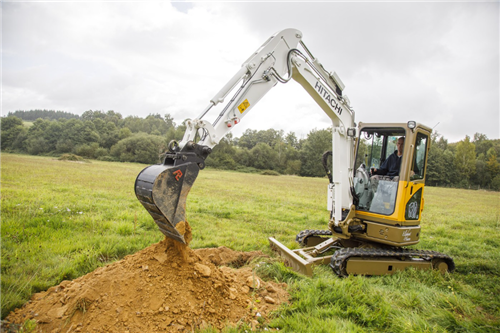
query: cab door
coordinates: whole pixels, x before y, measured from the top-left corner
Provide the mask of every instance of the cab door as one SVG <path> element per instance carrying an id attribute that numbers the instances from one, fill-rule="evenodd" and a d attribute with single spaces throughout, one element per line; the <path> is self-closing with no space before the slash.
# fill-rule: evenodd
<path id="1" fill-rule="evenodd" d="M 421 213 L 424 207 L 424 200 L 423 198 L 428 154 L 430 146 L 430 133 L 419 129 L 417 129 L 413 137 L 414 141 L 410 148 L 412 151 L 410 162 L 409 179 L 408 186 L 406 187 L 405 200 L 404 220 L 409 222 L 414 221 L 420 221 Z"/>

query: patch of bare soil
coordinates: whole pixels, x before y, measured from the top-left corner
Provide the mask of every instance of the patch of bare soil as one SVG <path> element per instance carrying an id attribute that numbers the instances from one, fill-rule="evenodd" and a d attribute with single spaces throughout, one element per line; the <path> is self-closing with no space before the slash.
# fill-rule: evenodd
<path id="1" fill-rule="evenodd" d="M 278 307 L 280 303 L 288 301 L 289 294 L 285 291 L 286 285 L 263 281 L 256 276 L 248 266 L 244 266 L 249 260 L 264 255 L 260 252 L 237 252 L 224 247 L 193 250 L 186 246 L 178 246 L 174 240 L 166 239 L 141 251 L 72 281 L 66 281 L 46 291 L 34 295 L 26 305 L 12 312 L 5 321 L 9 327 L 2 327 L 7 330 L 12 329 L 30 319 L 37 320 L 37 332 L 166 332 L 192 331 L 198 328 L 213 327 L 220 329 L 245 323 L 255 326 L 267 319 L 270 312 Z"/>

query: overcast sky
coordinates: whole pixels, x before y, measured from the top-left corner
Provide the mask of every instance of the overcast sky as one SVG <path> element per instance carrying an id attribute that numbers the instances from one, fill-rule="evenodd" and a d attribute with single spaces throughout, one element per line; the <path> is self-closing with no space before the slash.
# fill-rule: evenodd
<path id="1" fill-rule="evenodd" d="M 133 115 L 143 117 L 155 113 L 172 115 L 178 124 L 187 118 L 196 118 L 213 97 L 249 56 L 273 33 L 286 28 L 302 30 L 304 42 L 327 70 L 337 72 L 346 86 L 344 91 L 356 112 L 356 122 L 403 122 L 414 120 L 432 127 L 452 143 L 479 132 L 492 139 L 500 137 L 499 100 L 499 2 L 180 2 L 36 2 L 2 1 L 2 115 L 14 110 L 46 109 L 59 110 L 80 114 L 87 110 L 114 110 L 125 116 Z M 295 82 L 276 85 L 234 130 L 236 137 L 249 128 L 258 130 L 272 128 L 295 132 L 298 137 L 305 137 L 310 130 L 329 127 L 330 121 L 307 93 Z"/>

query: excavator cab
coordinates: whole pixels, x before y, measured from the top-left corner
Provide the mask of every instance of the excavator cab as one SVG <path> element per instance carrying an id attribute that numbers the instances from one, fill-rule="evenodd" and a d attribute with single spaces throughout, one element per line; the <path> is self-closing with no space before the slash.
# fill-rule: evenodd
<path id="1" fill-rule="evenodd" d="M 354 188 L 357 198 L 356 210 L 364 216 L 384 215 L 384 220 L 391 218 L 399 222 L 420 221 L 421 202 L 424 184 L 426 164 L 429 146 L 430 130 L 422 125 L 415 125 L 412 121 L 409 128 L 407 124 L 384 126 L 376 124 L 362 124 L 357 145 L 357 150 L 354 168 Z M 397 142 L 404 142 L 401 148 L 402 155 L 398 157 Z M 412 199 L 413 204 L 407 207 L 401 203 Z M 405 191 L 408 187 L 410 191 Z"/>
<path id="2" fill-rule="evenodd" d="M 423 194 L 431 130 L 425 126 L 411 121 L 407 123 L 391 124 L 360 124 L 355 157 L 353 181 L 353 202 L 356 210 L 355 218 L 362 221 L 365 229 L 361 235 L 354 235 L 355 237 L 395 246 L 405 246 L 415 244 L 419 242 L 421 213 L 424 207 Z M 402 154 L 398 154 L 398 141 L 402 144 L 400 149 Z"/>
<path id="3" fill-rule="evenodd" d="M 347 235 L 360 241 L 400 247 L 417 244 L 420 237 L 420 219 L 424 204 L 423 196 L 428 153 L 429 149 L 431 129 L 423 125 L 411 121 L 407 123 L 387 124 L 368 124 L 360 123 L 356 147 L 352 190 L 355 213 L 351 221 L 346 221 L 347 224 L 357 223 L 363 227 L 361 232 Z M 398 151 L 398 141 L 400 146 Z"/>

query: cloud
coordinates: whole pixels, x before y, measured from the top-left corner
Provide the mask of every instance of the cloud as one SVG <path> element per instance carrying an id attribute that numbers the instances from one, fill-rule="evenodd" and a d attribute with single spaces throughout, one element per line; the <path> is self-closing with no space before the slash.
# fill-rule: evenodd
<path id="1" fill-rule="evenodd" d="M 498 3 L 491 3 L 299 2 L 208 2 L 4 2 L 3 7 L 3 89 L 2 112 L 45 108 L 81 113 L 87 110 L 114 110 L 126 116 L 170 113 L 177 121 L 198 116 L 212 98 L 248 57 L 273 33 L 285 28 L 294 27 L 302 31 L 306 45 L 328 70 L 337 72 L 346 85 L 345 91 L 356 111 L 356 121 L 379 122 L 416 120 L 432 127 L 438 123 L 437 130 L 452 142 L 477 132 L 485 133 L 489 138 L 499 138 L 499 32 Z M 267 129 L 272 127 L 296 132 L 299 137 L 314 129 L 328 126 L 329 120 L 299 85 L 293 82 L 273 88 L 234 131 L 237 136 L 247 129 Z"/>

